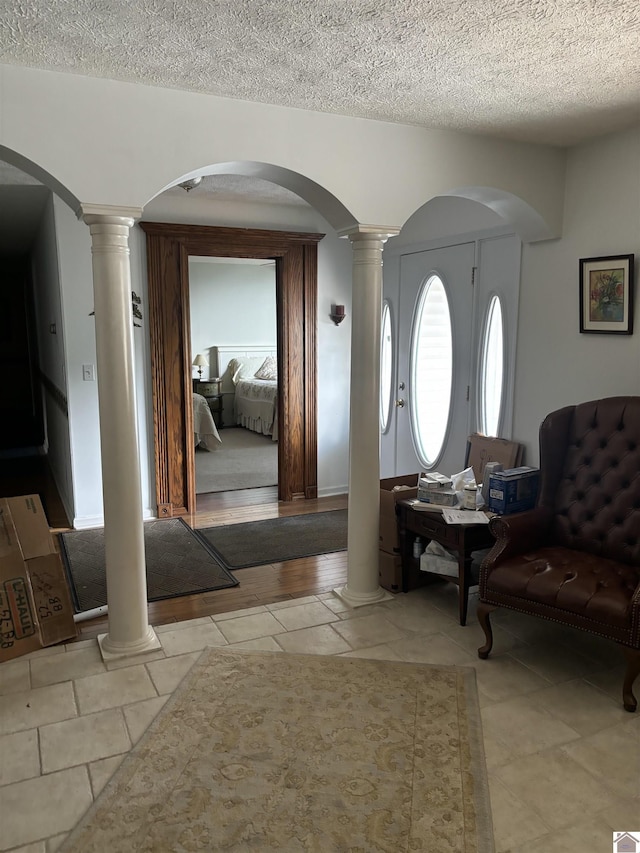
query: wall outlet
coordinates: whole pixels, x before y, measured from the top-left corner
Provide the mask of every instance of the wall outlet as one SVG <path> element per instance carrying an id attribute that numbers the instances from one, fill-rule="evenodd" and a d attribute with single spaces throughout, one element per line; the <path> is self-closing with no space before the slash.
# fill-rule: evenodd
<path id="1" fill-rule="evenodd" d="M 83 381 L 95 381 L 95 370 L 93 364 L 83 364 L 82 367 L 82 373 Z"/>

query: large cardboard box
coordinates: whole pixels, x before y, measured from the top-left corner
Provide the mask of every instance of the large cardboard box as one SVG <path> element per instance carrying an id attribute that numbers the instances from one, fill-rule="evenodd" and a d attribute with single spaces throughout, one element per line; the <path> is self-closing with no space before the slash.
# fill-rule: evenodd
<path id="1" fill-rule="evenodd" d="M 399 554 L 400 550 L 397 527 L 396 512 L 396 501 L 417 497 L 418 473 L 380 480 L 380 509 L 379 546 L 381 550 L 391 554 Z M 396 487 L 404 487 L 395 491 Z"/>
<path id="2" fill-rule="evenodd" d="M 476 433 L 468 437 L 467 446 L 465 468 L 472 467 L 475 475 L 476 483 L 482 484 L 485 466 L 487 462 L 497 462 L 502 464 L 505 470 L 520 465 L 521 461 L 523 448 L 520 443 L 503 439 L 484 436 Z"/>
<path id="3" fill-rule="evenodd" d="M 73 608 L 62 563 L 58 554 L 38 494 L 11 498 L 0 498 L 0 662 L 76 637 L 77 631 L 73 616 Z"/>

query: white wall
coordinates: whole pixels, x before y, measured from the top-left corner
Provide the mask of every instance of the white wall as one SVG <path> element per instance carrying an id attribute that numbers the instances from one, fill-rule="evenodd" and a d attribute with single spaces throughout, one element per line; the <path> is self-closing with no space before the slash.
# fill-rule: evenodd
<path id="1" fill-rule="evenodd" d="M 71 203 L 142 207 L 160 192 L 193 173 L 211 172 L 214 165 L 238 173 L 237 164 L 268 164 L 282 170 L 282 181 L 312 204 L 338 229 L 358 222 L 381 226 L 401 226 L 415 210 L 434 196 L 465 187 L 494 188 L 493 204 L 503 210 L 504 194 L 521 198 L 543 218 L 553 235 L 559 233 L 562 211 L 564 152 L 559 149 L 455 133 L 276 106 L 9 65 L 0 65 L 0 145 L 30 160 L 63 185 Z"/>
<path id="2" fill-rule="evenodd" d="M 46 431 L 46 443 L 49 465 L 68 517 L 73 518 L 74 499 L 72 479 L 72 458 L 69 437 L 69 415 L 65 347 L 65 327 L 61 300 L 59 258 L 56 236 L 55 205 L 58 200 L 52 195 L 47 202 L 41 221 L 33 242 L 31 256 L 34 286 L 36 322 L 40 370 L 59 393 L 54 396 L 46 390 L 44 394 Z M 67 412 L 62 402 L 67 399 Z"/>
<path id="3" fill-rule="evenodd" d="M 60 271 L 61 294 L 65 339 L 68 405 L 69 409 L 69 439 L 71 448 L 74 501 L 73 526 L 84 527 L 101 524 L 102 519 L 102 488 L 97 381 L 83 381 L 82 365 L 87 364 L 96 366 L 95 320 L 91 313 L 94 309 L 92 279 L 92 268 L 89 230 L 58 197 L 54 197 L 54 204 Z"/>
<path id="4" fill-rule="evenodd" d="M 640 127 L 569 150 L 563 239 L 523 246 L 515 402 L 514 438 L 526 444 L 528 464 L 538 462 L 538 428 L 545 415 L 563 406 L 608 396 L 640 394 L 640 295 L 637 287 L 640 244 Z M 632 336 L 581 334 L 579 330 L 579 258 L 635 253 L 636 279 L 635 330 Z"/>
<path id="5" fill-rule="evenodd" d="M 243 263 L 224 263 L 189 257 L 189 284 L 191 340 L 192 360 L 199 352 L 209 357 L 209 348 L 218 345 L 247 345 L 251 344 L 271 346 L 275 349 L 277 336 L 275 264 L 265 261 L 256 264 L 248 260 Z M 208 367 L 204 367 L 202 375 L 205 380 L 212 374 Z M 193 367 L 193 376 L 198 377 L 197 369 Z M 216 369 L 209 359 L 211 370 Z"/>

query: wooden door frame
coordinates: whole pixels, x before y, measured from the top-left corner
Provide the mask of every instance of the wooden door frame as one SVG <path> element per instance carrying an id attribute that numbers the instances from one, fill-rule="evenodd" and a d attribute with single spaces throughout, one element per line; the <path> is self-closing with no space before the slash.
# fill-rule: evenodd
<path id="1" fill-rule="evenodd" d="M 150 330 L 157 514 L 159 518 L 189 514 L 196 509 L 192 398 L 188 256 L 239 257 L 276 260 L 277 349 L 279 386 L 278 403 L 279 440 L 278 445 L 278 498 L 284 501 L 317 498 L 317 244 L 325 235 L 319 234 L 141 222 L 147 244 L 149 323 Z"/>

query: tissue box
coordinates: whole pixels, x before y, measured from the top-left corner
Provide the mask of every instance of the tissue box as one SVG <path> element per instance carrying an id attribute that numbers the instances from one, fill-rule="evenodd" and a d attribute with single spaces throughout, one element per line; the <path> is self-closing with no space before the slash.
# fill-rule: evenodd
<path id="1" fill-rule="evenodd" d="M 459 571 L 459 566 L 457 557 L 438 543 L 432 540 L 425 550 L 420 559 L 420 571 L 433 574 L 437 574 L 449 577 L 458 577 Z"/>
<path id="2" fill-rule="evenodd" d="M 525 511 L 531 509 L 535 506 L 539 481 L 539 470 L 525 466 L 504 470 L 491 475 L 489 489 L 489 510 L 502 515 Z"/>

